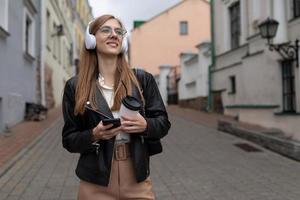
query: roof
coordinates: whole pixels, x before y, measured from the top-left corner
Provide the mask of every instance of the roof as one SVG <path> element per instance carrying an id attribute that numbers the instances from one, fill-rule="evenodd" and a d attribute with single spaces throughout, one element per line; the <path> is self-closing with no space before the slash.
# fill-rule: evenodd
<path id="1" fill-rule="evenodd" d="M 196 55 L 194 55 L 183 61 L 185 64 L 191 64 L 198 61 L 198 57 L 199 57 L 197 53 Z"/>
<path id="2" fill-rule="evenodd" d="M 189 52 L 182 52 L 181 51 L 180 56 L 192 56 L 197 55 L 197 53 Z"/>
<path id="3" fill-rule="evenodd" d="M 196 45 L 196 48 L 199 48 L 203 46 L 210 46 L 211 44 L 211 42 L 209 41 L 206 41 L 202 42 Z"/>

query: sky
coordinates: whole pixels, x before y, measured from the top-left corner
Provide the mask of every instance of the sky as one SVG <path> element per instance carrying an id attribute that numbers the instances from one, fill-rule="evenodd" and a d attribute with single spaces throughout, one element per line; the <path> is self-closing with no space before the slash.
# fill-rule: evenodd
<path id="1" fill-rule="evenodd" d="M 92 8 L 94 17 L 96 17 L 105 14 L 112 14 L 116 16 L 121 19 L 125 26 L 129 33 L 133 27 L 133 20 L 147 20 L 160 13 L 170 7 L 180 2 L 182 0 L 88 0 Z"/>

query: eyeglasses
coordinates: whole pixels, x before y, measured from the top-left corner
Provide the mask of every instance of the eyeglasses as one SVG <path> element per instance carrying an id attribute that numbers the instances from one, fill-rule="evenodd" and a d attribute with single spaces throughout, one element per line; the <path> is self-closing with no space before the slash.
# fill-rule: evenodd
<path id="1" fill-rule="evenodd" d="M 118 37 L 124 37 L 127 32 L 125 29 L 121 28 L 114 28 L 114 29 L 112 27 L 106 26 L 101 27 L 99 29 L 100 33 L 106 36 L 110 36 L 111 35 L 113 30 L 114 30 L 115 33 Z"/>

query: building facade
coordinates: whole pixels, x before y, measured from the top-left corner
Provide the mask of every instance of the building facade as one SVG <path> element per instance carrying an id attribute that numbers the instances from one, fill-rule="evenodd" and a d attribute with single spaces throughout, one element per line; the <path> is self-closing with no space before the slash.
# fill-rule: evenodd
<path id="1" fill-rule="evenodd" d="M 173 66 L 178 66 L 180 62 L 179 55 L 182 52 L 188 51 L 197 52 L 195 45 L 202 41 L 210 39 L 210 10 L 209 3 L 204 0 L 184 0 L 147 21 L 142 23 L 132 31 L 130 45 L 130 66 L 142 68 L 155 75 L 159 74 L 160 66 L 168 65 Z"/>
<path id="2" fill-rule="evenodd" d="M 214 37 L 216 58 L 214 67 L 212 71 L 212 86 L 213 94 L 215 99 L 221 99 L 218 106 L 224 108 L 224 114 L 237 117 L 241 121 L 261 125 L 265 127 L 276 128 L 283 130 L 287 136 L 300 140 L 300 128 L 298 124 L 300 120 L 300 71 L 295 61 L 285 60 L 277 51 L 270 51 L 267 45 L 267 41 L 260 36 L 258 25 L 268 17 L 272 18 L 278 21 L 279 25 L 276 37 L 272 40 L 274 44 L 282 44 L 289 41 L 293 41 L 300 38 L 300 1 L 294 0 L 266 0 L 262 1 L 258 0 L 214 0 L 213 7 Z"/>
<path id="3" fill-rule="evenodd" d="M 14 0 L 2 0 L 0 10 L 0 93 L 0 131 L 6 128 L 9 128 L 24 119 L 25 109 L 26 103 L 37 102 L 36 86 L 37 88 L 36 78 L 36 74 L 39 58 L 38 52 L 40 43 L 39 26 L 40 22 L 38 16 L 38 10 L 40 6 L 40 1 L 36 0 L 26 0 L 22 1 Z"/>
<path id="4" fill-rule="evenodd" d="M 43 5 L 41 9 L 41 19 L 43 20 L 42 35 L 42 43 L 43 43 L 41 51 L 42 63 L 41 73 L 42 91 L 42 102 L 49 108 L 60 105 L 62 100 L 63 89 L 66 81 L 73 75 L 75 74 L 75 69 L 73 59 L 74 55 L 73 51 L 74 39 L 73 14 L 71 1 L 64 1 L 52 0 L 50 1 L 42 1 Z"/>
<path id="5" fill-rule="evenodd" d="M 11 0 L 1 0 L 0 15 L 0 57 L 1 61 L 0 66 L 0 133 L 3 129 L 12 127 L 17 123 L 23 120 L 26 113 L 27 103 L 41 104 L 49 108 L 61 105 L 64 84 L 67 80 L 76 73 L 75 62 L 75 51 L 78 52 L 78 44 L 75 38 L 81 34 L 80 42 L 82 44 L 85 27 L 82 26 L 80 30 L 76 29 L 75 19 L 78 23 L 86 25 L 92 15 L 88 0 L 65 0 L 61 1 L 55 0 L 25 0 L 21 1 Z M 73 16 L 80 16 L 78 19 Z"/>
<path id="6" fill-rule="evenodd" d="M 211 64 L 211 46 L 210 42 L 203 42 L 196 46 L 198 49 L 198 53 L 180 53 L 181 69 L 181 77 L 179 83 L 179 87 L 178 91 L 179 97 L 179 104 L 182 106 L 204 111 L 207 110 L 208 85 L 208 71 Z"/>
<path id="7" fill-rule="evenodd" d="M 75 10 L 74 15 L 74 39 L 75 37 L 74 44 L 74 55 L 76 71 L 76 75 L 78 72 L 78 68 L 80 53 L 84 40 L 85 31 L 88 23 L 93 20 L 92 12 L 91 8 L 88 2 L 88 0 L 73 0 L 73 6 L 74 4 L 73 10 Z"/>

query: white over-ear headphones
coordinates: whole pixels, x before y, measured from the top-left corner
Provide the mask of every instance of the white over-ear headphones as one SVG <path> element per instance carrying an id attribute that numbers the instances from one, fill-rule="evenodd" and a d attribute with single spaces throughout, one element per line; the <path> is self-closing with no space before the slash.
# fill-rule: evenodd
<path id="1" fill-rule="evenodd" d="M 96 39 L 94 35 L 90 33 L 90 24 L 94 21 L 90 21 L 92 22 L 89 22 L 86 29 L 85 38 L 85 45 L 86 49 L 91 50 L 96 48 Z M 128 50 L 128 45 L 127 36 L 127 32 L 124 37 L 123 36 L 121 51 L 122 53 L 126 53 Z"/>
<path id="2" fill-rule="evenodd" d="M 128 45 L 127 34 L 127 32 L 123 38 L 122 43 L 121 52 L 125 54 L 126 52 L 127 54 L 128 49 Z"/>
<path id="3" fill-rule="evenodd" d="M 89 22 L 86 29 L 85 38 L 85 45 L 86 49 L 91 50 L 91 49 L 95 49 L 96 45 L 96 39 L 94 35 L 90 33 L 90 24 L 94 21 L 90 21 L 92 22 Z"/>

